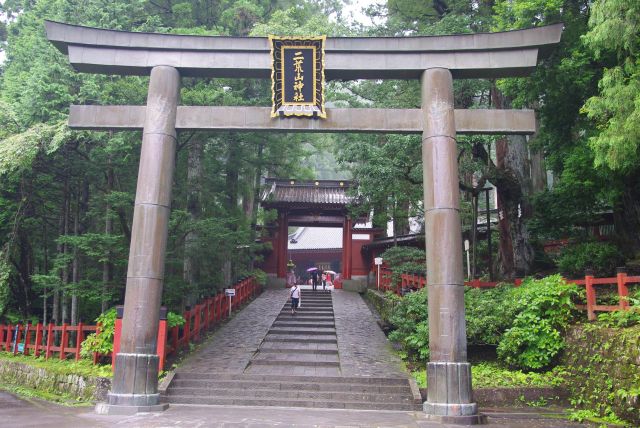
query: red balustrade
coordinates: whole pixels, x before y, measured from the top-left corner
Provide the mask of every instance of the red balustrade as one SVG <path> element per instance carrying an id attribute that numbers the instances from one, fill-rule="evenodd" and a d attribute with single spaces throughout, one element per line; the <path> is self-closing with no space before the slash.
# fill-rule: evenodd
<path id="1" fill-rule="evenodd" d="M 619 268 L 616 277 L 602 278 L 596 278 L 591 274 L 587 274 L 584 279 L 564 279 L 568 283 L 572 283 L 581 286 L 585 286 L 586 294 L 586 305 L 577 305 L 578 309 L 587 310 L 587 315 L 589 320 L 596 320 L 596 311 L 606 311 L 625 310 L 629 309 L 629 295 L 628 284 L 640 284 L 640 276 L 628 276 L 624 269 Z M 401 296 L 407 292 L 417 290 L 426 286 L 428 280 L 424 276 L 413 274 L 401 274 L 400 283 L 393 284 L 392 279 L 393 272 L 385 266 L 380 269 L 380 291 L 391 291 Z M 597 303 L 597 290 L 596 286 L 616 286 L 618 295 L 618 305 L 602 305 Z M 475 288 L 492 288 L 497 286 L 499 282 L 490 282 L 474 279 L 463 283 L 467 286 Z M 516 287 L 522 285 L 523 279 L 515 279 L 514 284 Z M 373 273 L 378 274 L 374 269 Z"/>
<path id="2" fill-rule="evenodd" d="M 79 361 L 82 343 L 88 334 L 100 331 L 100 325 L 84 325 L 80 323 L 74 326 L 65 323 L 60 326 L 49 324 L 45 326 L 39 323 L 34 326 L 30 324 L 22 325 L 0 324 L 0 349 L 16 354 L 22 352 L 26 355 L 43 356 L 47 359 L 58 353 L 58 357 L 62 360 L 72 356 Z M 228 297 L 222 293 L 207 298 L 182 313 L 186 323 L 182 326 L 167 327 L 166 310 L 161 310 L 157 340 L 157 353 L 159 357 L 159 369 L 163 370 L 168 356 L 173 355 L 181 349 L 187 347 L 190 342 L 200 340 L 205 332 L 229 316 L 228 309 Z M 232 300 L 232 308 L 237 309 L 261 293 L 261 287 L 253 276 L 242 280 L 233 286 L 237 294 Z M 94 354 L 92 363 L 96 364 L 101 357 L 111 357 L 113 367 L 116 359 L 112 357 L 119 352 L 122 329 L 122 313 L 120 309 L 115 322 L 114 333 L 113 352 L 108 355 Z M 14 334 L 16 338 L 14 348 Z"/>

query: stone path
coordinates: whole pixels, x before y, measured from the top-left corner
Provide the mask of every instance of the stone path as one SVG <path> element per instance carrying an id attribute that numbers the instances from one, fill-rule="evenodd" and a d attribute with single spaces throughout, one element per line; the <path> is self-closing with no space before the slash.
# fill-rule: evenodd
<path id="1" fill-rule="evenodd" d="M 317 370 L 315 366 L 296 367 L 294 375 L 332 375 L 358 377 L 408 377 L 399 358 L 393 354 L 389 343 L 384 334 L 377 325 L 368 307 L 359 294 L 335 289 L 332 293 L 335 324 L 335 329 L 327 326 L 326 333 L 337 338 L 339 370 Z M 288 289 L 267 290 L 224 325 L 193 355 L 182 364 L 177 372 L 209 372 L 244 373 L 261 345 L 265 348 L 274 347 L 273 343 L 263 342 L 283 308 L 288 298 Z M 318 337 L 314 335 L 295 335 L 272 333 L 268 337 L 281 340 L 296 339 L 291 348 L 300 347 L 308 348 L 310 345 L 301 345 L 300 340 L 312 341 Z M 274 367 L 260 367 L 260 374 L 283 374 L 282 368 Z M 318 349 L 333 349 L 332 345 L 325 343 L 316 343 Z M 286 330 L 286 325 L 275 325 L 273 329 Z M 307 322 L 299 317 L 294 322 L 300 324 Z M 311 293 L 303 287 L 303 309 L 305 306 L 304 292 Z"/>
<path id="2" fill-rule="evenodd" d="M 224 325 L 194 354 L 188 357 L 178 370 L 183 371 L 216 372 L 223 371 L 227 373 L 243 373 L 249 362 L 259 347 L 271 326 L 280 312 L 283 304 L 288 299 L 288 291 L 284 289 L 278 290 L 272 290 L 268 289 Z"/>
<path id="3" fill-rule="evenodd" d="M 337 290 L 334 296 L 334 306 L 335 320 L 341 371 L 343 376 L 408 377 L 403 367 L 401 360 L 392 352 L 391 345 L 382 331 L 378 326 L 372 313 L 359 294 Z"/>

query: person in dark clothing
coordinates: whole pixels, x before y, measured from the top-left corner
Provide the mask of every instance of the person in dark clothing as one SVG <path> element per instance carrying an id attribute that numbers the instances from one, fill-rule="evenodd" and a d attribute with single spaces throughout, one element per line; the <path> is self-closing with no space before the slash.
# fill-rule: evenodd
<path id="1" fill-rule="evenodd" d="M 319 275 L 320 271 L 319 270 L 315 270 L 311 272 L 312 280 L 312 288 L 315 293 L 316 290 L 318 285 L 319 279 Z"/>

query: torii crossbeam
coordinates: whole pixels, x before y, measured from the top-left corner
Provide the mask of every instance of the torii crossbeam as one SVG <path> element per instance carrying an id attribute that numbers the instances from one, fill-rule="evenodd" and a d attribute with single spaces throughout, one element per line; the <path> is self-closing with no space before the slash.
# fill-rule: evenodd
<path id="1" fill-rule="evenodd" d="M 162 287 L 177 130 L 245 131 L 422 133 L 424 197 L 429 305 L 430 361 L 427 366 L 428 394 L 424 409 L 429 418 L 449 423 L 480 423 L 482 419 L 472 398 L 470 365 L 467 361 L 456 133 L 529 134 L 535 132 L 533 111 L 491 110 L 454 110 L 452 79 L 526 76 L 535 69 L 538 59 L 560 41 L 562 24 L 510 32 L 423 37 L 351 38 L 327 38 L 325 48 L 326 79 L 421 79 L 422 109 L 328 109 L 327 120 L 270 119 L 268 107 L 205 107 L 179 106 L 180 77 L 269 78 L 271 71 L 268 38 L 250 38 L 193 36 L 123 32 L 76 26 L 46 21 L 48 39 L 69 57 L 70 63 L 80 72 L 131 75 L 150 75 L 147 106 L 71 106 L 69 123 L 72 128 L 114 130 L 143 129 L 143 136 L 130 249 L 120 354 L 115 356 L 116 369 L 109 398 L 109 412 L 160 410 L 157 386 L 158 357 L 155 353 L 159 310 Z"/>

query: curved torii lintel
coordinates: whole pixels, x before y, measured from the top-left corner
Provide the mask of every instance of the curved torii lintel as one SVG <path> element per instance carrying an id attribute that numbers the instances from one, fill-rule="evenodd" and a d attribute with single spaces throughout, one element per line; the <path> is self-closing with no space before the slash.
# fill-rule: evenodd
<path id="1" fill-rule="evenodd" d="M 417 79 L 426 68 L 448 68 L 455 78 L 492 78 L 528 75 L 535 68 L 539 55 L 544 54 L 560 40 L 563 23 L 536 28 L 494 33 L 482 33 L 439 36 L 393 37 L 331 37 L 326 40 L 325 74 L 327 79 Z M 148 75 L 154 66 L 165 65 L 177 68 L 182 76 L 256 78 L 270 78 L 271 72 L 268 38 L 261 37 L 194 36 L 116 31 L 45 21 L 47 38 L 62 52 L 69 55 L 70 62 L 76 70 L 83 72 L 131 75 Z"/>

